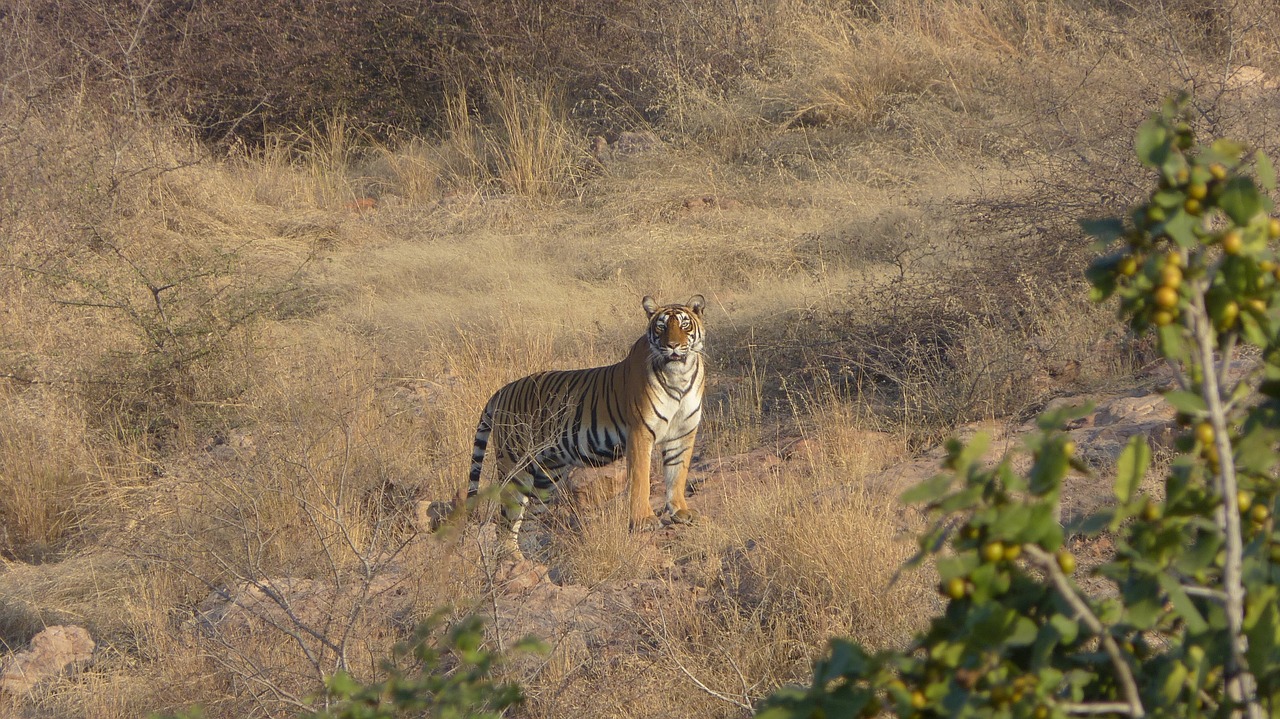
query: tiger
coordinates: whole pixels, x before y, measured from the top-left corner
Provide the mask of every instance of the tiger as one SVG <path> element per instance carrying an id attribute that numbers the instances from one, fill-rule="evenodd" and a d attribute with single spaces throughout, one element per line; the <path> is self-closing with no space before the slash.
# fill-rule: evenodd
<path id="1" fill-rule="evenodd" d="M 703 295 L 695 295 L 684 304 L 661 305 L 650 295 L 640 302 L 649 319 L 646 333 L 636 340 L 627 356 L 616 364 L 586 369 L 539 372 L 516 380 L 497 390 L 485 404 L 476 429 L 466 498 L 472 502 L 479 492 L 482 465 L 487 453 L 494 457 L 501 488 L 504 531 L 498 537 L 504 552 L 519 557 L 518 535 L 529 496 L 548 493 L 576 467 L 601 467 L 626 457 L 630 528 L 634 531 L 652 530 L 663 524 L 649 503 L 650 456 L 656 447 L 660 453 L 666 488 L 665 512 L 674 523 L 691 523 L 696 517 L 684 494 L 701 416 L 705 381 Z"/>

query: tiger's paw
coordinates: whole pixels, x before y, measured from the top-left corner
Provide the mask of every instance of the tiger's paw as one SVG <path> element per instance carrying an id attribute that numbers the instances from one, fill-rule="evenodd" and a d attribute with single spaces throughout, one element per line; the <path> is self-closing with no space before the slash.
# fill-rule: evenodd
<path id="1" fill-rule="evenodd" d="M 690 524 L 698 520 L 699 514 L 694 510 L 687 508 L 676 509 L 671 512 L 671 518 L 673 523 L 678 524 Z"/>
<path id="2" fill-rule="evenodd" d="M 630 527 L 633 532 L 643 532 L 654 531 L 661 528 L 662 524 L 661 520 L 654 514 L 649 515 L 638 519 L 632 518 L 630 522 Z"/>

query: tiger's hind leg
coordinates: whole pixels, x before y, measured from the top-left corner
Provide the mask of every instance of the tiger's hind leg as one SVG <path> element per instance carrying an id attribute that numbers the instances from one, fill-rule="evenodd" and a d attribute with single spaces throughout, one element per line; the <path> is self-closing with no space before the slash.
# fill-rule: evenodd
<path id="1" fill-rule="evenodd" d="M 562 464 L 554 469 L 548 469 L 539 461 L 518 472 L 505 484 L 502 496 L 503 527 L 500 531 L 500 545 L 503 552 L 524 559 L 523 553 L 519 549 L 519 533 L 525 517 L 530 514 L 545 514 L 548 510 L 547 503 L 562 481 L 568 476 L 570 467 Z"/>
<path id="2" fill-rule="evenodd" d="M 529 497 L 520 477 L 507 482 L 501 493 L 501 510 L 502 520 L 499 524 L 497 541 L 499 554 L 519 560 L 524 557 L 519 547 L 519 534 Z"/>

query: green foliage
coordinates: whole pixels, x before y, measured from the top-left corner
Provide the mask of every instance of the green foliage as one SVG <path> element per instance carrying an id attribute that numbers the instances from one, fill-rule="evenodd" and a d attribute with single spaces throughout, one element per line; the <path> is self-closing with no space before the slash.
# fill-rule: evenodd
<path id="1" fill-rule="evenodd" d="M 1138 333 L 1155 330 L 1160 353 L 1178 365 L 1179 388 L 1166 394 L 1186 430 L 1165 481 L 1163 502 L 1138 490 L 1152 459 L 1144 438 L 1134 437 L 1117 460 L 1113 505 L 1074 528 L 1084 538 L 1107 534 L 1116 548 L 1113 558 L 1090 570 L 1087 590 L 1075 582 L 1076 558 L 1067 550 L 1057 516 L 1062 481 L 1069 470 L 1090 471 L 1073 457 L 1074 443 L 1058 428 L 1081 411 L 1062 410 L 1040 417 L 1040 432 L 1025 442 L 1033 463 L 1025 476 L 1013 471 L 1009 458 L 990 468 L 980 461 L 987 439 L 949 443 L 944 473 L 905 493 L 903 501 L 923 503 L 935 518 L 911 564 L 934 561 L 947 608 L 906 650 L 869 653 L 849 641 L 837 640 L 816 664 L 811 687 L 782 689 L 764 703 L 758 716 L 771 719 L 872 716 L 885 711 L 901 716 L 985 717 L 1103 715 L 1172 717 L 1251 716 L 1280 712 L 1280 534 L 1273 523 L 1280 483 L 1275 479 L 1280 428 L 1280 277 L 1273 243 L 1280 235 L 1280 222 L 1268 216 L 1273 204 L 1248 172 L 1268 191 L 1275 188 L 1275 172 L 1268 158 L 1227 140 L 1197 145 L 1181 98 L 1170 101 L 1138 130 L 1135 148 L 1139 161 L 1156 172 L 1156 189 L 1127 217 L 1083 222 L 1101 255 L 1087 270 L 1097 301 L 1117 297 L 1121 316 Z M 1228 371 L 1240 345 L 1258 347 L 1264 362 L 1243 378 Z"/>
<path id="2" fill-rule="evenodd" d="M 327 687 L 330 698 L 338 702 L 334 707 L 315 715 L 315 719 L 391 719 L 404 716 L 436 717 L 440 719 L 498 719 L 506 708 L 520 704 L 524 698 L 518 685 L 497 683 L 492 675 L 501 658 L 499 654 L 484 648 L 482 623 L 478 617 L 471 617 L 454 626 L 439 644 L 430 640 L 440 620 L 438 614 L 418 628 L 411 645 L 397 647 L 394 660 L 384 665 L 389 677 L 380 682 L 363 685 L 343 671 L 331 676 Z M 541 644 L 527 638 L 512 649 L 517 652 L 540 651 Z M 406 673 L 396 661 L 411 656 L 417 665 L 416 672 Z"/>
<path id="3" fill-rule="evenodd" d="M 304 716 L 308 719 L 394 719 L 398 717 L 422 717 L 434 719 L 498 719 L 506 709 L 522 704 L 524 697 L 518 684 L 497 682 L 493 675 L 505 657 L 484 647 L 483 622 L 477 617 L 466 618 L 441 635 L 439 630 L 444 612 L 438 612 L 416 629 L 413 640 L 396 646 L 392 658 L 383 664 L 385 678 L 378 682 L 362 683 L 345 671 L 339 671 L 328 679 L 326 689 L 327 709 Z M 510 649 L 513 654 L 546 651 L 541 643 L 527 637 Z M 198 719 L 204 715 L 198 707 L 176 715 L 174 719 Z"/>

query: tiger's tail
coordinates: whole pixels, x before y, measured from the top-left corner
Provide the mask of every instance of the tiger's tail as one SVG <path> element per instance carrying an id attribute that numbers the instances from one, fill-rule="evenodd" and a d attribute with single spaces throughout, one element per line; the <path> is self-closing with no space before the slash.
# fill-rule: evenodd
<path id="1" fill-rule="evenodd" d="M 486 406 L 478 423 L 473 445 L 472 462 L 466 494 L 466 498 L 473 498 L 478 494 L 483 462 L 492 430 L 493 415 L 491 407 Z"/>

